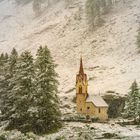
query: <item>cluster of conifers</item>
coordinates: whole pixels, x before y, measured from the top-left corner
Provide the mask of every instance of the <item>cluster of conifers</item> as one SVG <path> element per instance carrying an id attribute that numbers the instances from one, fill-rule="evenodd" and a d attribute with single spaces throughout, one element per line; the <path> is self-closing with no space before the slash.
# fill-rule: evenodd
<path id="1" fill-rule="evenodd" d="M 19 55 L 15 48 L 13 49 L 10 55 L 6 54 L 1 54 L 0 59 L 0 105 L 1 114 L 0 118 L 1 122 L 6 121 L 7 123 L 6 130 L 17 129 L 22 132 L 33 132 L 37 134 L 41 134 L 48 133 L 55 131 L 61 127 L 60 116 L 61 118 L 61 113 L 59 109 L 59 101 L 57 96 L 58 90 L 57 91 L 58 83 L 57 79 L 58 75 L 55 71 L 56 64 L 55 66 L 53 59 L 49 50 L 47 46 L 43 47 L 40 47 L 37 52 L 35 59 L 29 51 L 25 51 Z"/>

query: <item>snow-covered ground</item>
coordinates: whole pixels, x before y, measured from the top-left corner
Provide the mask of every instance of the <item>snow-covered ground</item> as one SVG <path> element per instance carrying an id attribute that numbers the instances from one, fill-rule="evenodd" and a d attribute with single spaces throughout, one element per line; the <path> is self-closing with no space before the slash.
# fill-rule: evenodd
<path id="1" fill-rule="evenodd" d="M 67 140 L 94 140 L 99 139 L 106 140 L 110 139 L 111 140 L 119 139 L 128 140 L 139 140 L 140 138 L 140 128 L 136 126 L 121 126 L 117 124 L 110 122 L 108 124 L 104 123 L 94 123 L 90 124 L 86 123 L 80 123 L 73 122 L 69 123 L 65 123 L 65 126 L 58 132 L 53 134 L 41 136 L 37 136 L 31 133 L 26 134 L 26 136 L 16 130 L 9 132 L 0 131 L 0 136 L 4 134 L 7 138 L 7 140 L 23 139 L 24 138 L 28 140 Z M 115 136 L 113 137 L 112 135 L 112 138 L 104 138 L 104 135 L 108 133 Z"/>
<path id="2" fill-rule="evenodd" d="M 53 140 L 53 138 L 62 137 L 66 138 L 66 140 L 80 140 L 78 139 L 84 140 L 86 139 L 85 137 L 87 136 L 87 140 L 99 139 L 99 138 L 103 137 L 103 134 L 108 133 L 119 135 L 117 136 L 121 138 L 119 139 L 135 140 L 139 140 L 140 138 L 140 128 L 138 128 L 135 126 L 126 126 L 122 127 L 119 125 L 113 123 L 113 125 L 111 124 L 94 123 L 92 124 L 74 123 L 69 123 L 67 124 L 66 124 L 65 128 L 63 128 L 60 132 L 53 135 L 48 136 L 47 138 L 49 138 Z M 115 137 L 111 139 L 115 139 Z M 106 139 L 104 138 L 103 138 L 104 140 Z"/>

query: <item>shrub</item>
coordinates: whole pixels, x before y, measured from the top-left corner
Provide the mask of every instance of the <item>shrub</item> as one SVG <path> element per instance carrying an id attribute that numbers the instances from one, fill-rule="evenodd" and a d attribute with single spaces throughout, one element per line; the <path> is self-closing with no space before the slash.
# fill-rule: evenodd
<path id="1" fill-rule="evenodd" d="M 1 135 L 0 136 L 0 140 L 7 140 L 6 136 L 3 134 Z"/>
<path id="2" fill-rule="evenodd" d="M 92 117 L 91 120 L 93 122 L 97 122 L 99 120 L 98 117 Z"/>

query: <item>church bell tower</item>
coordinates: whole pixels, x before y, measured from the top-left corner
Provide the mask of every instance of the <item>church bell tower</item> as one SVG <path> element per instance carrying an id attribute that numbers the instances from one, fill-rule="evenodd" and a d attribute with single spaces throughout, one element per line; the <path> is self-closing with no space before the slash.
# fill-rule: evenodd
<path id="1" fill-rule="evenodd" d="M 87 76 L 84 72 L 82 57 L 81 58 L 80 63 L 80 67 L 79 72 L 76 77 L 76 97 L 77 111 L 78 113 L 82 113 L 83 112 L 84 114 L 84 109 L 87 97 L 88 97 L 88 85 Z"/>

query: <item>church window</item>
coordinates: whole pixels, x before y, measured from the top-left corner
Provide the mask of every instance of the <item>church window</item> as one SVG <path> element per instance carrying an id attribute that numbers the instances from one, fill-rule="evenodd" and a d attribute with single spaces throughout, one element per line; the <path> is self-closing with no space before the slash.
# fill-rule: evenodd
<path id="1" fill-rule="evenodd" d="M 90 107 L 87 107 L 87 109 L 90 109 Z"/>
<path id="2" fill-rule="evenodd" d="M 79 87 L 79 92 L 81 95 L 82 91 L 82 87 Z"/>
<path id="3" fill-rule="evenodd" d="M 82 111 L 82 108 L 79 110 Z"/>
<path id="4" fill-rule="evenodd" d="M 99 107 L 99 113 L 101 113 L 101 109 Z"/>

